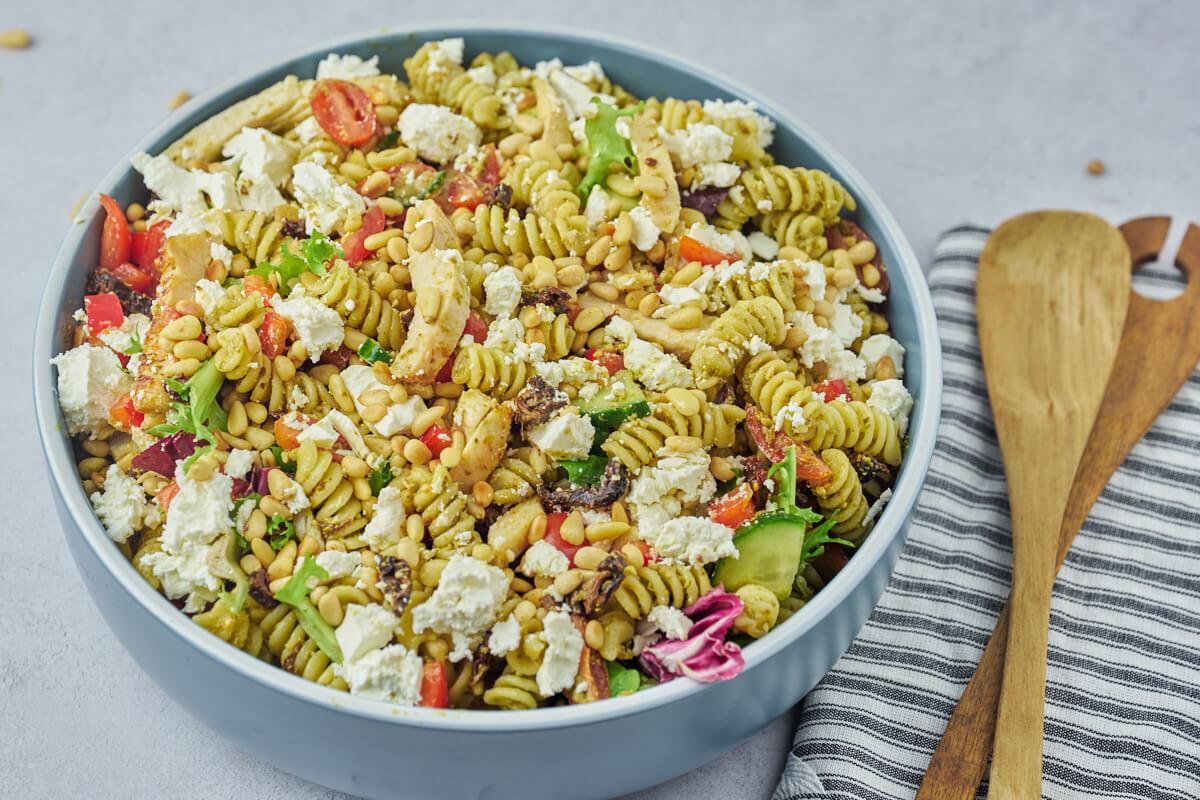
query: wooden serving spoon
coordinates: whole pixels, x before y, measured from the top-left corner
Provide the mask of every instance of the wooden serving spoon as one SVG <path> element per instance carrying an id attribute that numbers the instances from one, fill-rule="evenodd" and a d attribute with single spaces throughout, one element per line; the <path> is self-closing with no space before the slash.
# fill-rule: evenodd
<path id="1" fill-rule="evenodd" d="M 1155 301 L 1131 292 L 1124 330 L 1102 404 L 1078 468 L 1060 529 L 1057 562 L 1060 567 L 1075 536 L 1112 474 L 1173 398 L 1200 360 L 1200 226 L 1189 225 L 1175 261 L 1189 279 L 1184 294 L 1169 301 Z M 1010 605 L 1005 605 L 973 676 L 959 700 L 916 795 L 916 800 L 972 800 L 991 755 L 1009 623 Z M 1158 256 L 1171 222 L 1169 217 L 1147 217 L 1129 221 L 1120 227 L 1135 267 Z"/>
<path id="2" fill-rule="evenodd" d="M 1024 800 L 1041 796 L 1043 719 L 1048 625 L 1059 530 L 1074 475 L 1101 402 L 1123 328 L 1130 292 L 1130 255 L 1118 231 L 1096 216 L 1074 212 L 1048 211 L 1023 215 L 1003 223 L 987 240 L 979 261 L 976 296 L 981 353 L 1009 491 L 1013 538 L 1012 610 L 993 757 L 989 798 Z"/>

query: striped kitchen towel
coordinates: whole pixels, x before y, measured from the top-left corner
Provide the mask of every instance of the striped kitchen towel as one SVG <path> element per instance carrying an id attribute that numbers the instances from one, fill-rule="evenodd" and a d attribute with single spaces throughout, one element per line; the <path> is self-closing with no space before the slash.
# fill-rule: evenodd
<path id="1" fill-rule="evenodd" d="M 977 261 L 988 230 L 961 225 L 941 237 L 929 276 L 945 357 L 944 412 L 929 473 L 902 556 L 878 607 L 844 656 L 802 703 L 794 744 L 772 800 L 913 798 L 948 719 L 981 654 L 1010 587 L 1011 541 L 1006 486 L 977 343 L 974 290 Z M 1046 703 L 1043 794 L 1048 798 L 1200 798 L 1200 459 L 1200 374 L 1194 374 L 1111 480 L 1076 539 L 1055 586 L 1050 627 Z M 1155 278 L 1135 278 L 1135 286 L 1150 296 L 1180 280 L 1177 272 L 1160 270 Z"/>

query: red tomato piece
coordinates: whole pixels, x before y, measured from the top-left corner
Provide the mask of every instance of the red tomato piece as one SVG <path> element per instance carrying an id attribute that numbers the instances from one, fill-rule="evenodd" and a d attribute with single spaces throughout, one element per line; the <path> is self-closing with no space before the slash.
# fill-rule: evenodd
<path id="1" fill-rule="evenodd" d="M 367 213 L 362 216 L 362 224 L 360 228 L 346 236 L 341 243 L 345 253 L 345 258 L 350 266 L 355 267 L 368 256 L 369 252 L 364 244 L 367 237 L 383 231 L 385 226 L 385 216 L 381 206 L 375 205 Z"/>
<path id="2" fill-rule="evenodd" d="M 288 323 L 284 318 L 273 312 L 267 312 L 258 331 L 263 356 L 272 359 L 286 351 L 286 340 L 289 328 Z"/>
<path id="3" fill-rule="evenodd" d="M 590 348 L 585 353 L 585 358 L 595 362 L 606 369 L 611 376 L 625 368 L 623 357 L 618 353 L 610 350 L 599 348 Z"/>
<path id="4" fill-rule="evenodd" d="M 264 302 L 269 304 L 270 299 L 274 296 L 275 292 L 262 275 L 253 274 L 244 276 L 243 283 L 243 292 L 246 297 L 249 297 L 253 294 L 258 294 L 263 298 Z"/>
<path id="5" fill-rule="evenodd" d="M 435 377 L 435 382 L 443 383 L 451 381 L 454 361 L 455 360 L 452 356 L 445 361 Z"/>
<path id="6" fill-rule="evenodd" d="M 823 484 L 830 478 L 832 471 L 808 446 L 791 438 L 781 431 L 768 431 L 761 418 L 758 409 L 752 405 L 747 405 L 746 428 L 752 439 L 764 456 L 776 464 L 785 458 L 788 447 L 796 447 L 796 470 L 797 478 L 813 484 Z"/>
<path id="7" fill-rule="evenodd" d="M 323 130 L 336 142 L 346 145 L 360 145 L 369 140 L 375 132 L 377 125 L 375 108 L 365 91 L 354 84 L 343 80 L 326 79 L 317 82 L 313 88 L 310 103 L 314 118 Z"/>
<path id="8" fill-rule="evenodd" d="M 112 269 L 111 273 L 132 290 L 142 294 L 151 295 L 156 282 L 155 277 L 129 262 L 125 262 Z"/>
<path id="9" fill-rule="evenodd" d="M 179 485 L 173 480 L 162 489 L 154 496 L 156 500 L 165 512 L 169 510 L 169 506 L 174 498 L 179 493 Z"/>
<path id="10" fill-rule="evenodd" d="M 465 208 L 472 211 L 483 202 L 486 187 L 466 173 L 450 170 L 434 198 L 448 215 L 458 208 Z"/>
<path id="11" fill-rule="evenodd" d="M 165 232 L 170 224 L 170 220 L 160 220 L 152 225 L 145 231 L 134 231 L 131 235 L 132 243 L 130 256 L 133 263 L 146 272 L 155 276 L 161 271 L 157 263 L 165 240 Z"/>
<path id="12" fill-rule="evenodd" d="M 848 401 L 852 399 L 844 380 L 840 379 L 830 379 L 813 385 L 811 390 L 815 393 L 821 393 L 827 400 L 840 399 Z"/>
<path id="13" fill-rule="evenodd" d="M 478 178 L 479 182 L 492 186 L 497 185 L 500 181 L 500 161 L 494 144 L 490 143 L 486 145 L 488 156 L 483 168 Z"/>
<path id="14" fill-rule="evenodd" d="M 748 483 L 744 483 L 710 503 L 707 512 L 711 520 L 732 529 L 736 529 L 754 516 L 757 510 L 754 501 L 754 490 Z"/>
<path id="15" fill-rule="evenodd" d="M 110 418 L 120 427 L 126 430 L 141 427 L 145 415 L 134 407 L 130 393 L 125 393 L 109 409 Z"/>
<path id="16" fill-rule="evenodd" d="M 124 213 L 119 204 L 111 197 L 101 194 L 99 198 L 106 212 L 106 216 L 102 231 L 99 265 L 102 269 L 111 270 L 120 264 L 129 261 L 132 243 L 129 225 Z"/>
<path id="17" fill-rule="evenodd" d="M 448 708 L 448 687 L 444 665 L 442 661 L 424 662 L 420 687 L 420 699 L 418 705 L 423 707 L 438 708 Z"/>
<path id="18" fill-rule="evenodd" d="M 555 512 L 547 515 L 547 524 L 545 536 L 545 541 L 566 555 L 572 563 L 576 553 L 583 545 L 572 545 L 561 537 L 561 528 L 563 523 L 568 515 L 563 512 Z"/>
<path id="19" fill-rule="evenodd" d="M 91 337 L 95 337 L 101 332 L 110 328 L 119 327 L 125 322 L 125 316 L 117 295 L 110 293 L 95 294 L 85 296 L 84 301 L 88 332 Z"/>
<path id="20" fill-rule="evenodd" d="M 300 443 L 298 437 L 301 432 L 310 425 L 315 424 L 317 420 L 302 414 L 296 413 L 277 419 L 274 424 L 274 432 L 277 444 L 286 451 L 298 447 Z M 294 419 L 301 423 L 301 427 L 294 427 L 287 422 Z"/>
<path id="21" fill-rule="evenodd" d="M 715 250 L 703 244 L 690 236 L 683 236 L 679 243 L 679 256 L 686 262 L 696 261 L 708 265 L 715 265 L 725 262 L 733 262 L 739 259 L 737 255 L 728 255 Z"/>
<path id="22" fill-rule="evenodd" d="M 466 322 L 464 330 L 464 335 L 470 335 L 477 343 L 481 344 L 486 340 L 487 336 L 488 328 L 487 324 L 477 312 L 471 311 Z"/>
<path id="23" fill-rule="evenodd" d="M 420 441 L 428 447 L 433 457 L 437 457 L 448 447 L 452 444 L 453 440 L 450 430 L 437 423 L 433 423 L 420 437 Z"/>

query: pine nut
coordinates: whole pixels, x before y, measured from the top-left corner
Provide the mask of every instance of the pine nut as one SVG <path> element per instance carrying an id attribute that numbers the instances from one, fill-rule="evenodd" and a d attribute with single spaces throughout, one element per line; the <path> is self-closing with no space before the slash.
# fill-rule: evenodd
<path id="1" fill-rule="evenodd" d="M 598 650 L 602 648 L 605 640 L 603 626 L 598 620 L 592 619 L 585 625 L 584 638 L 588 646 L 594 650 Z"/>
<path id="2" fill-rule="evenodd" d="M 410 567 L 414 568 L 419 567 L 420 555 L 420 547 L 417 542 L 411 539 L 403 539 L 395 546 L 396 556 L 408 563 Z"/>
<path id="3" fill-rule="evenodd" d="M 262 424 L 268 416 L 268 412 L 265 406 L 256 402 L 251 402 L 244 405 L 245 412 L 250 421 L 257 425 Z"/>
<path id="4" fill-rule="evenodd" d="M 382 231 L 371 235 L 365 238 L 363 242 L 364 248 L 371 252 L 375 252 L 386 246 L 388 242 L 395 238 L 402 236 L 402 229 L 395 228 Z"/>
<path id="5" fill-rule="evenodd" d="M 23 49 L 29 46 L 31 42 L 31 38 L 29 34 L 26 30 L 17 28 L 0 32 L 0 47 L 16 49 Z"/>
<path id="6" fill-rule="evenodd" d="M 679 270 L 670 280 L 670 284 L 676 286 L 688 286 L 703 274 L 703 265 L 699 262 L 690 262 Z"/>
<path id="7" fill-rule="evenodd" d="M 374 199 L 384 194 L 390 188 L 391 182 L 391 177 L 386 171 L 376 171 L 369 175 L 363 182 L 359 191 L 364 196 Z M 367 246 L 368 250 L 378 249 Z"/>
<path id="8" fill-rule="evenodd" d="M 877 380 L 895 379 L 898 375 L 893 361 L 890 356 L 884 356 L 878 362 L 876 366 L 874 377 Z"/>
<path id="9" fill-rule="evenodd" d="M 386 251 L 390 259 L 398 265 L 408 257 L 409 253 L 408 243 L 402 238 L 398 237 L 387 240 Z M 398 283 L 407 283 L 407 281 L 401 281 L 396 277 Z M 408 269 L 405 269 L 406 274 Z"/>
<path id="10" fill-rule="evenodd" d="M 180 90 L 173 95 L 168 101 L 168 108 L 173 111 L 179 108 L 191 99 L 191 95 L 189 91 L 185 90 Z"/>
<path id="11" fill-rule="evenodd" d="M 417 302 L 417 310 L 426 322 L 432 323 L 436 322 L 441 311 L 443 299 L 441 291 L 435 287 L 429 287 L 424 290 L 418 295 Z"/>
<path id="12" fill-rule="evenodd" d="M 479 505 L 485 508 L 490 505 L 494 498 L 494 491 L 490 484 L 485 481 L 479 481 L 474 486 L 472 490 L 472 497 Z"/>
<path id="13" fill-rule="evenodd" d="M 666 317 L 666 321 L 669 326 L 678 330 L 692 329 L 699 327 L 703 320 L 703 313 L 701 309 L 697 307 L 686 307 L 673 312 Z"/>
<path id="14" fill-rule="evenodd" d="M 589 284 L 589 291 L 599 298 L 610 302 L 614 301 L 618 298 L 619 294 L 618 290 L 611 284 L 604 282 L 593 282 Z"/>
<path id="15" fill-rule="evenodd" d="M 418 542 L 423 541 L 425 530 L 424 522 L 420 514 L 414 513 L 408 516 L 406 520 L 406 534 L 409 539 Z"/>
<path id="16" fill-rule="evenodd" d="M 187 473 L 189 478 L 198 482 L 205 482 L 212 478 L 214 473 L 212 468 L 206 461 L 198 460 L 191 465 Z"/>
<path id="17" fill-rule="evenodd" d="M 452 446 L 444 449 L 439 456 L 439 462 L 451 470 L 460 464 L 462 459 L 462 453 L 461 449 Z"/>
<path id="18" fill-rule="evenodd" d="M 431 459 L 432 454 L 428 447 L 418 439 L 411 439 L 404 445 L 404 455 L 407 460 L 413 464 L 422 465 L 426 464 Z"/>
<path id="19" fill-rule="evenodd" d="M 617 218 L 612 236 L 613 242 L 617 247 L 627 245 L 631 242 L 634 229 L 633 221 L 628 212 L 622 211 Z"/>
<path id="20" fill-rule="evenodd" d="M 349 478 L 358 478 L 367 477 L 371 470 L 365 461 L 355 456 L 344 456 L 341 463 L 343 471 Z"/>
<path id="21" fill-rule="evenodd" d="M 622 547 L 620 552 L 624 555 L 629 565 L 637 567 L 641 567 L 645 565 L 645 559 L 642 550 L 632 543 L 627 543 Z"/>
<path id="22" fill-rule="evenodd" d="M 582 573 L 576 569 L 572 569 L 558 575 L 554 580 L 552 585 L 555 591 L 561 596 L 565 596 L 576 590 L 582 582 L 583 578 Z"/>
<path id="23" fill-rule="evenodd" d="M 872 261 L 875 257 L 877 252 L 875 244 L 871 241 L 867 240 L 863 240 L 855 244 L 848 249 L 848 255 L 853 264 L 858 265 L 864 265 Z"/>
<path id="24" fill-rule="evenodd" d="M 360 501 L 365 501 L 371 498 L 373 494 L 368 478 L 363 477 L 352 479 L 352 484 L 354 496 Z"/>
<path id="25" fill-rule="evenodd" d="M 718 456 L 713 456 L 710 462 L 710 472 L 717 481 L 725 481 L 733 479 L 735 475 L 730 464 L 725 458 Z"/>
<path id="26" fill-rule="evenodd" d="M 409 250 L 413 252 L 422 252 L 428 250 L 432 244 L 434 231 L 432 222 L 427 220 L 422 220 L 415 228 L 408 240 Z"/>
<path id="27" fill-rule="evenodd" d="M 545 535 L 547 526 L 547 517 L 545 513 L 535 516 L 531 523 L 527 535 L 527 541 L 532 544 L 543 539 Z"/>
<path id="28" fill-rule="evenodd" d="M 322 618 L 330 625 L 335 627 L 341 624 L 344 615 L 344 611 L 338 598 L 335 593 L 327 592 L 320 599 L 317 605 Z"/>
<path id="29" fill-rule="evenodd" d="M 617 501 L 612 506 L 610 510 L 611 515 L 614 521 L 628 523 L 629 519 L 624 503 L 621 501 Z"/>
<path id="30" fill-rule="evenodd" d="M 583 519 L 579 510 L 575 508 L 567 517 L 562 524 L 560 532 L 561 537 L 570 544 L 575 545 L 579 545 L 583 543 L 585 536 Z"/>
<path id="31" fill-rule="evenodd" d="M 258 558 L 252 554 L 248 554 L 243 556 L 239 563 L 243 571 L 250 575 L 262 569 L 262 565 Z"/>
<path id="32" fill-rule="evenodd" d="M 557 272 L 557 282 L 560 287 L 572 290 L 584 283 L 586 279 L 586 273 L 582 266 L 578 265 L 570 265 L 564 267 Z"/>
<path id="33" fill-rule="evenodd" d="M 387 412 L 387 406 L 379 404 L 365 405 L 361 415 L 363 420 L 369 423 L 373 423 L 378 422 L 386 416 Z"/>
<path id="34" fill-rule="evenodd" d="M 279 500 L 271 495 L 266 495 L 259 502 L 259 508 L 269 517 L 279 516 L 285 519 L 291 519 L 292 513 L 290 509 Z"/>
<path id="35" fill-rule="evenodd" d="M 429 428 L 440 420 L 446 412 L 445 406 L 433 406 L 420 413 L 414 418 L 411 429 L 414 436 L 422 436 Z"/>
<path id="36" fill-rule="evenodd" d="M 257 538 L 249 541 L 252 552 L 259 561 L 264 564 L 272 564 L 276 558 L 276 554 L 269 544 L 262 538 Z"/>
<path id="37" fill-rule="evenodd" d="M 244 533 L 244 538 L 251 542 L 255 540 L 262 539 L 265 535 L 268 525 L 268 520 L 265 514 L 261 510 L 256 508 L 251 514 L 247 523 Z"/>
<path id="38" fill-rule="evenodd" d="M 175 358 L 182 360 L 192 359 L 202 361 L 208 358 L 210 354 L 209 348 L 205 343 L 194 339 L 177 342 L 172 349 L 172 353 Z"/>
<path id="39" fill-rule="evenodd" d="M 656 175 L 639 175 L 633 179 L 636 189 L 653 198 L 663 197 L 668 193 L 669 189 L 667 182 L 662 176 Z"/>
<path id="40" fill-rule="evenodd" d="M 662 302 L 660 296 L 655 293 L 648 293 L 638 302 L 637 309 L 644 316 L 652 316 L 655 311 L 660 307 Z"/>
<path id="41" fill-rule="evenodd" d="M 585 253 L 585 259 L 587 264 L 594 267 L 602 264 L 605 258 L 613 248 L 612 238 L 608 235 L 604 235 L 598 239 L 589 247 Z"/>
<path id="42" fill-rule="evenodd" d="M 255 450 L 268 450 L 275 442 L 274 434 L 270 431 L 259 428 L 248 428 L 245 434 L 245 438 L 252 446 Z"/>
<path id="43" fill-rule="evenodd" d="M 291 548 L 290 558 L 287 553 L 287 546 L 279 552 L 271 563 L 267 567 L 268 576 L 273 579 L 290 576 L 294 570 L 295 548 Z"/>
<path id="44" fill-rule="evenodd" d="M 608 555 L 608 552 L 600 548 L 588 545 L 580 548 L 576 553 L 573 560 L 575 565 L 581 569 L 596 570 Z"/>
<path id="45" fill-rule="evenodd" d="M 588 541 L 593 542 L 611 541 L 630 532 L 631 528 L 628 522 L 615 521 L 592 523 L 586 527 L 585 534 Z"/>
<path id="46" fill-rule="evenodd" d="M 832 252 L 832 263 L 835 270 L 840 269 L 854 269 L 854 265 L 847 251 L 838 249 Z"/>
<path id="47" fill-rule="evenodd" d="M 298 553 L 298 557 L 302 557 L 319 554 L 322 550 L 322 546 L 319 540 L 312 536 L 306 536 L 299 546 Z"/>
<path id="48" fill-rule="evenodd" d="M 683 415 L 689 417 L 694 416 L 700 412 L 700 403 L 697 398 L 685 389 L 675 387 L 667 390 L 666 395 L 668 399 L 676 409 Z"/>
<path id="49" fill-rule="evenodd" d="M 867 263 L 862 268 L 863 279 L 862 282 L 869 287 L 875 287 L 880 281 L 881 275 L 878 269 L 871 263 Z"/>
<path id="50" fill-rule="evenodd" d="M 202 334 L 202 324 L 196 316 L 186 315 L 174 319 L 162 329 L 160 336 L 177 341 L 195 339 Z"/>

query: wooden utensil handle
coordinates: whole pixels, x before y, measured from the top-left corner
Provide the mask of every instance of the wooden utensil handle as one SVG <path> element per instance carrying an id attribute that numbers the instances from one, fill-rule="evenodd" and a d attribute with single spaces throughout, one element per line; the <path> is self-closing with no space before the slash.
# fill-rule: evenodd
<path id="1" fill-rule="evenodd" d="M 1011 609 L 1007 601 L 975 670 L 956 707 L 939 742 L 916 796 L 917 800 L 972 800 L 985 771 L 992 751 Z M 1110 476 L 1195 366 L 1197 345 L 1192 344 L 1174 357 L 1178 364 L 1177 376 L 1159 376 L 1163 384 L 1142 387 L 1155 390 L 1155 407 L 1130 415 L 1127 410 L 1102 408 L 1100 419 L 1124 418 L 1129 435 L 1114 438 L 1107 447 L 1090 440 L 1076 479 L 1077 485 L 1087 471 L 1097 472 L 1096 479 L 1074 487 L 1061 526 L 1057 562 L 1060 566 L 1076 534 Z M 1190 224 L 1174 262 L 1189 280 L 1184 294 L 1172 301 L 1152 301 L 1135 294 L 1131 299 L 1128 328 L 1136 327 L 1141 316 L 1159 323 L 1166 314 L 1182 322 L 1195 317 L 1200 308 L 1200 227 Z M 1169 216 L 1137 218 L 1119 226 L 1130 252 L 1133 268 L 1159 256 L 1170 226 Z M 1131 353 L 1118 357 L 1114 375 L 1127 363 L 1144 369 L 1144 359 Z M 1195 332 L 1174 330 L 1174 339 L 1188 343 L 1196 339 Z M 1147 332 L 1158 341 L 1166 331 L 1156 330 Z"/>

